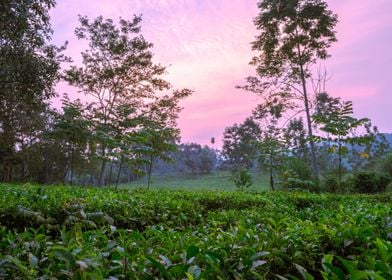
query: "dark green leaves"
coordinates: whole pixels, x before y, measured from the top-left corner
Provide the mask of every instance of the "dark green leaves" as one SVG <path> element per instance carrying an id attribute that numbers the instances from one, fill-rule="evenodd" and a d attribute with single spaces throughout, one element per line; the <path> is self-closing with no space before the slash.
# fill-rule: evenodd
<path id="1" fill-rule="evenodd" d="M 248 194 L 239 192 L 227 192 L 147 191 L 143 190 L 117 191 L 107 189 L 30 186 L 2 186 L 0 188 L 0 267 L 0 276 L 5 279 L 54 278 L 97 279 L 123 278 L 150 279 L 275 279 L 349 279 L 389 279 L 392 274 L 392 245 L 387 236 L 390 232 L 389 219 L 392 199 L 390 194 L 373 196 L 355 195 L 348 196 L 289 192 L 269 192 Z M 27 215 L 11 216 L 17 204 Z M 74 217 L 74 224 L 62 224 L 67 215 Z M 33 218 L 38 213 L 45 219 L 41 225 Z M 87 227 L 83 220 L 95 222 L 95 227 Z"/>
<path id="2" fill-rule="evenodd" d="M 327 49 L 336 39 L 334 28 L 337 22 L 337 16 L 329 10 L 326 2 L 318 0 L 314 1 L 303 0 L 299 1 L 271 0 L 263 0 L 258 3 L 260 11 L 259 15 L 255 18 L 254 22 L 260 33 L 256 38 L 252 45 L 253 49 L 262 52 L 262 58 L 257 65 L 260 76 L 274 76 L 288 70 L 285 66 L 291 63 L 295 65 L 307 65 L 316 61 L 316 59 L 326 59 L 328 55 Z M 289 71 L 293 74 L 299 76 L 298 68 L 293 67 Z"/>

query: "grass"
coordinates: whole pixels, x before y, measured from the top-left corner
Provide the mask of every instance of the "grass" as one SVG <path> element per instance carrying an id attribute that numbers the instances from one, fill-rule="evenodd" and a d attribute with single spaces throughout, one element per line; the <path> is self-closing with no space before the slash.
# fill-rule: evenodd
<path id="1" fill-rule="evenodd" d="M 151 189 L 164 189 L 187 190 L 202 190 L 225 191 L 235 191 L 236 189 L 235 184 L 230 180 L 231 172 L 217 172 L 212 174 L 194 176 L 190 175 L 186 176 L 182 175 L 176 176 L 167 176 L 153 175 L 151 182 Z M 250 190 L 255 191 L 261 191 L 268 190 L 269 186 L 268 178 L 263 174 L 260 173 L 255 176 L 254 182 Z M 147 176 L 141 179 L 128 184 L 123 184 L 119 187 L 122 189 L 146 188 L 147 184 Z"/>

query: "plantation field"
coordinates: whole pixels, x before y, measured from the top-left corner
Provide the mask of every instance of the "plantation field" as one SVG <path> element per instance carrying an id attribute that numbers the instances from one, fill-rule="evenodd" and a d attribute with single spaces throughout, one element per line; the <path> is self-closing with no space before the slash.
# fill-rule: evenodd
<path id="1" fill-rule="evenodd" d="M 151 183 L 151 189 L 161 189 L 196 190 L 206 190 L 229 191 L 237 190 L 234 184 L 230 179 L 231 173 L 229 172 L 217 172 L 213 174 L 194 176 L 183 176 L 158 175 L 152 176 Z M 267 190 L 269 187 L 268 177 L 263 174 L 259 173 L 255 177 L 252 187 L 249 189 L 256 191 L 260 191 Z M 147 177 L 145 177 L 128 184 L 119 185 L 123 189 L 134 188 L 146 188 L 147 184 Z"/>
<path id="2" fill-rule="evenodd" d="M 0 279 L 340 279 L 392 279 L 392 194 L 372 196 L 349 196 L 301 193 L 267 192 L 255 193 L 165 190 L 121 190 L 89 188 L 0 185 Z"/>

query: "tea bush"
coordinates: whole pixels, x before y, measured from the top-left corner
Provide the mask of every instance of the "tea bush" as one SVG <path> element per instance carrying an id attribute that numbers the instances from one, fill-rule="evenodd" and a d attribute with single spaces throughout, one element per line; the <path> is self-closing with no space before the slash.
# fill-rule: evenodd
<path id="1" fill-rule="evenodd" d="M 142 190 L 118 191 L 107 189 L 0 185 L 0 279 L 7 279 L 392 279 L 392 194 L 364 195 L 344 195 L 273 192 L 258 193 L 193 191 L 146 191 Z"/>

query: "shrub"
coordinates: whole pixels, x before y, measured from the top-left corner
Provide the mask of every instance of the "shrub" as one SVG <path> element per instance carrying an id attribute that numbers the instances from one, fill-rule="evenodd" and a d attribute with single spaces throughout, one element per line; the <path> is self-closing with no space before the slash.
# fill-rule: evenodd
<path id="1" fill-rule="evenodd" d="M 330 175 L 329 175 L 325 177 L 322 183 L 322 189 L 328 192 L 336 192 L 339 188 L 338 180 L 337 180 L 336 176 Z"/>
<path id="2" fill-rule="evenodd" d="M 386 192 L 392 192 L 392 182 L 391 182 L 387 185 L 386 190 Z"/>
<path id="3" fill-rule="evenodd" d="M 392 153 L 388 153 L 385 158 L 384 158 L 379 162 L 378 167 L 378 168 L 380 171 L 388 173 L 391 177 L 392 175 Z"/>
<path id="4" fill-rule="evenodd" d="M 249 188 L 253 184 L 252 177 L 248 170 L 244 169 L 239 169 L 241 170 L 233 171 L 231 178 L 229 179 L 234 182 L 235 185 L 238 190 L 243 191 Z"/>
<path id="5" fill-rule="evenodd" d="M 297 174 L 298 178 L 299 179 L 303 180 L 307 180 L 311 179 L 312 175 L 312 171 L 309 166 L 309 164 L 302 160 L 297 158 L 289 157 L 291 158 L 286 159 L 284 165 L 284 169 L 287 170 L 291 170 Z"/>
<path id="6" fill-rule="evenodd" d="M 388 173 L 376 173 L 376 184 L 379 192 L 385 192 L 389 183 L 390 183 L 392 178 L 391 177 Z"/>
<path id="7" fill-rule="evenodd" d="M 310 180 L 304 180 L 297 178 L 288 178 L 286 184 L 290 187 L 288 188 L 301 189 L 306 189 L 311 191 L 315 191 L 317 186 L 316 183 Z"/>
<path id="8" fill-rule="evenodd" d="M 316 183 L 310 180 L 301 178 L 293 169 L 286 169 L 281 175 L 282 182 L 281 180 L 281 182 L 282 188 L 287 189 L 304 189 L 312 191 L 315 191 L 317 187 Z"/>
<path id="9" fill-rule="evenodd" d="M 344 176 L 342 181 L 341 184 L 340 188 L 340 192 L 345 193 L 355 193 L 354 181 L 355 181 L 354 177 L 356 177 L 352 174 L 350 174 L 345 176 Z"/>
<path id="10" fill-rule="evenodd" d="M 354 192 L 363 193 L 370 193 L 385 192 L 387 185 L 391 182 L 391 178 L 389 174 L 385 173 L 380 173 L 365 171 L 361 172 L 359 172 L 354 174 L 353 181 L 353 190 Z"/>

